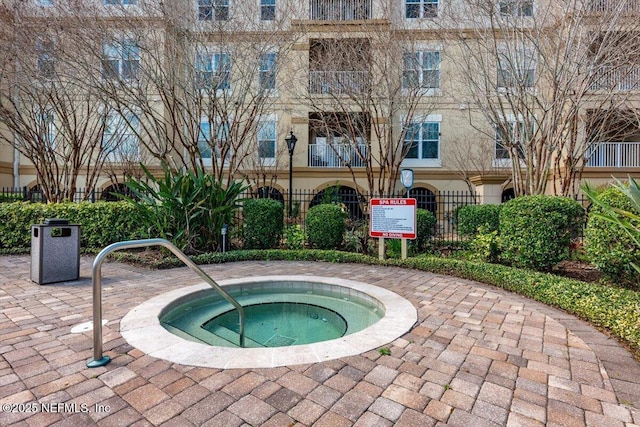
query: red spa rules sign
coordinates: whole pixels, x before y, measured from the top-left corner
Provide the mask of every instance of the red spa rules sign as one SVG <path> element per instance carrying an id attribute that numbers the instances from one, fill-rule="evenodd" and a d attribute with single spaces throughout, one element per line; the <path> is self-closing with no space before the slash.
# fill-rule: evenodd
<path id="1" fill-rule="evenodd" d="M 371 237 L 416 239 L 416 199 L 412 198 L 385 198 L 383 199 L 370 199 L 370 228 L 369 233 Z"/>

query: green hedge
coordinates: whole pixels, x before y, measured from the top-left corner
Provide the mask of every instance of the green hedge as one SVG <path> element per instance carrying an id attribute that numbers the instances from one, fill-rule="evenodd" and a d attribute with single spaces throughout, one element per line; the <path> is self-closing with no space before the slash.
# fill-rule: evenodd
<path id="1" fill-rule="evenodd" d="M 555 196 L 534 195 L 515 198 L 504 204 L 501 210 L 499 220 L 499 230 L 502 253 L 501 257 L 506 263 L 519 267 L 530 268 L 542 271 L 548 271 L 557 263 L 568 258 L 571 239 L 577 236 L 584 220 L 584 209 L 579 203 L 571 199 Z"/>
<path id="2" fill-rule="evenodd" d="M 427 246 L 431 237 L 434 233 L 434 227 L 436 223 L 436 219 L 432 212 L 424 209 L 416 209 L 416 229 L 417 234 L 416 239 L 412 242 L 417 251 L 423 251 Z"/>
<path id="3" fill-rule="evenodd" d="M 143 212 L 130 203 L 124 202 L 114 202 L 45 204 L 39 203 L 16 202 L 0 204 L 0 249 L 13 250 L 17 248 L 30 248 L 31 242 L 31 225 L 40 224 L 47 218 L 61 218 L 68 219 L 71 224 L 81 224 L 81 246 L 82 250 L 91 249 L 100 249 L 118 241 L 147 238 L 148 221 Z"/>
<path id="4" fill-rule="evenodd" d="M 283 234 L 284 218 L 283 206 L 279 201 L 271 199 L 248 199 L 243 203 L 244 227 L 244 244 L 247 249 L 267 249 L 277 247 Z"/>
<path id="5" fill-rule="evenodd" d="M 309 244 L 320 249 L 333 249 L 341 247 L 345 230 L 345 220 L 347 215 L 339 205 L 331 204 L 322 204 L 310 207 L 306 220 L 307 227 L 306 229 Z"/>
<path id="6" fill-rule="evenodd" d="M 609 280 L 626 285 L 640 285 L 640 279 L 637 272 L 632 268 L 631 263 L 640 264 L 640 250 L 634 243 L 630 235 L 619 225 L 598 217 L 593 214 L 604 213 L 603 209 L 599 205 L 594 205 L 591 210 L 585 231 L 585 251 L 589 259 Z M 607 188 L 597 197 L 611 207 L 634 212 L 633 206 L 629 199 L 623 195 L 621 191 L 615 188 Z"/>
<path id="7" fill-rule="evenodd" d="M 482 227 L 486 233 L 499 230 L 499 221 L 502 205 L 467 205 L 460 208 L 457 212 L 457 231 L 459 235 L 467 237 L 472 237 L 478 234 L 480 228 Z"/>
<path id="8" fill-rule="evenodd" d="M 211 264 L 240 261 L 260 260 L 269 261 L 277 260 L 341 262 L 404 267 L 441 274 L 449 275 L 493 285 L 528 297 L 552 306 L 557 307 L 610 331 L 618 338 L 625 341 L 638 353 L 640 349 L 640 293 L 628 289 L 604 286 L 561 277 L 551 274 L 519 269 L 501 265 L 458 260 L 433 256 L 422 256 L 405 260 L 391 259 L 380 261 L 375 257 L 348 252 L 305 249 L 296 251 L 282 250 L 249 250 L 197 255 L 192 258 L 197 264 Z M 167 268 L 183 265 L 178 259 L 171 257 L 156 262 L 152 266 L 158 268 Z M 136 255 L 128 253 L 115 253 L 121 260 L 136 261 Z"/>

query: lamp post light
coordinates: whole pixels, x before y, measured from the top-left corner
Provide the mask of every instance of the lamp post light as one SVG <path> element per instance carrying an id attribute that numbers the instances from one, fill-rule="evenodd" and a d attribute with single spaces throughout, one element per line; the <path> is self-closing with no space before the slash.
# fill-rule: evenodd
<path id="1" fill-rule="evenodd" d="M 297 137 L 294 134 L 292 130 L 291 130 L 289 135 L 285 139 L 287 146 L 289 154 L 289 189 L 288 212 L 288 216 L 291 217 L 292 207 L 292 167 L 293 157 L 295 146 L 297 141 Z"/>
<path id="2" fill-rule="evenodd" d="M 402 169 L 400 172 L 400 180 L 403 185 L 406 189 L 407 193 L 407 199 L 409 196 L 409 192 L 412 187 L 414 183 L 414 171 L 411 169 Z"/>

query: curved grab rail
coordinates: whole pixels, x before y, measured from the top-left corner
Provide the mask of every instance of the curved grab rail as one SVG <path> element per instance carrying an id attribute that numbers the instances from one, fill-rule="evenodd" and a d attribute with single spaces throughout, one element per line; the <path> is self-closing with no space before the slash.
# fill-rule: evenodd
<path id="1" fill-rule="evenodd" d="M 102 351 L 102 309 L 101 286 L 102 279 L 101 272 L 102 263 L 108 254 L 114 251 L 123 249 L 153 246 L 162 246 L 168 249 L 190 268 L 194 271 L 225 299 L 230 303 L 238 310 L 240 326 L 239 330 L 240 340 L 240 348 L 245 346 L 244 328 L 245 326 L 245 315 L 243 307 L 190 259 L 172 243 L 165 239 L 157 239 L 136 240 L 117 242 L 106 247 L 99 253 L 94 261 L 92 271 L 93 297 L 93 333 L 94 349 L 93 358 L 87 362 L 87 367 L 92 368 L 106 365 L 111 359 L 107 356 L 103 356 Z"/>

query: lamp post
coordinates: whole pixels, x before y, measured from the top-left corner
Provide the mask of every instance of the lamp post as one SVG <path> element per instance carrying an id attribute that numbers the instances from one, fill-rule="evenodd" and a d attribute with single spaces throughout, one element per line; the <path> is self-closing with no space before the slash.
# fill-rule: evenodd
<path id="1" fill-rule="evenodd" d="M 289 135 L 285 139 L 287 146 L 289 154 L 289 189 L 288 212 L 288 216 L 291 217 L 292 207 L 292 167 L 293 157 L 295 146 L 297 141 L 297 137 L 294 134 L 292 130 L 291 130 Z"/>
<path id="2" fill-rule="evenodd" d="M 402 169 L 400 172 L 400 180 L 403 185 L 406 189 L 407 193 L 407 199 L 409 196 L 409 192 L 412 187 L 414 183 L 414 171 L 411 169 Z"/>

